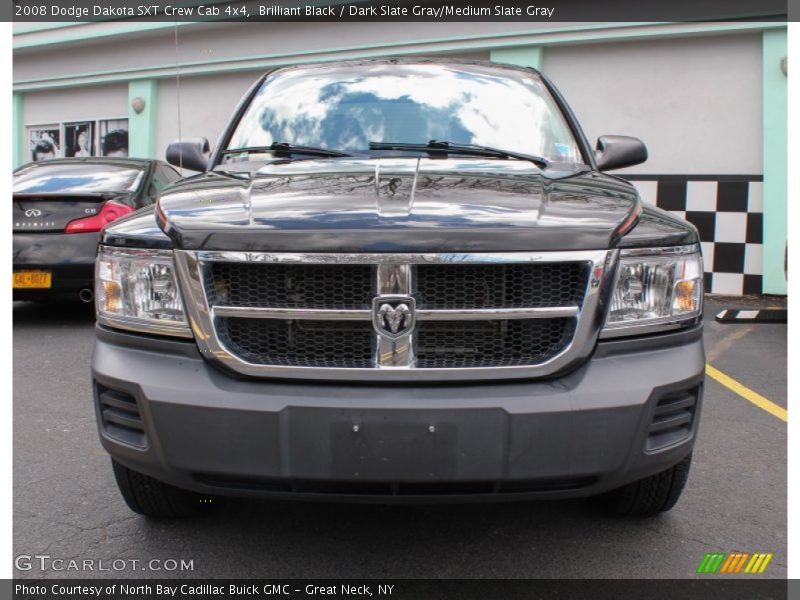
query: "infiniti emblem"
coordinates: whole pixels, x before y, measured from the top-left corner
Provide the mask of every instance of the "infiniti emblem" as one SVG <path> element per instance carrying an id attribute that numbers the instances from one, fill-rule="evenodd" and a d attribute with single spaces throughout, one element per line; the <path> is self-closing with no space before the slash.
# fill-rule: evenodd
<path id="1" fill-rule="evenodd" d="M 25 216 L 29 218 L 34 217 L 38 217 L 42 216 L 42 211 L 39 209 L 34 208 L 30 208 L 25 211 Z"/>
<path id="2" fill-rule="evenodd" d="M 378 296 L 373 301 L 373 324 L 377 332 L 385 337 L 396 338 L 409 333 L 413 328 L 415 321 L 415 302 L 412 297 L 404 296 Z"/>

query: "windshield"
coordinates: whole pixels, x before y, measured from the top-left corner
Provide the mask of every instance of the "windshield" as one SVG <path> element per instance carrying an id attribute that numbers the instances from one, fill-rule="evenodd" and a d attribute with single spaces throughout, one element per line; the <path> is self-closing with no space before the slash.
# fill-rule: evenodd
<path id="1" fill-rule="evenodd" d="M 554 162 L 582 162 L 576 142 L 561 112 L 544 84 L 535 73 L 500 69 L 488 65 L 374 63 L 291 69 L 268 77 L 250 104 L 232 135 L 227 149 L 269 146 L 272 142 L 284 142 L 352 153 L 370 153 L 369 143 L 384 142 L 426 144 L 432 140 L 442 140 L 457 144 L 477 144 L 543 157 Z"/>
<path id="2" fill-rule="evenodd" d="M 57 163 L 51 164 L 39 163 L 21 169 L 13 175 L 13 193 L 115 193 L 132 192 L 137 189 L 144 175 L 144 171 L 127 165 L 119 165 L 80 163 Z"/>

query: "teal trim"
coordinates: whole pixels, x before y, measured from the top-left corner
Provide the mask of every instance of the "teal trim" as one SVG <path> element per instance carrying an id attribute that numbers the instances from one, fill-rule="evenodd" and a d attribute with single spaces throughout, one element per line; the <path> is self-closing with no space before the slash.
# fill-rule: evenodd
<path id="1" fill-rule="evenodd" d="M 155 30 L 174 27 L 175 23 L 171 22 L 158 22 L 124 23 L 116 22 L 119 27 L 79 32 L 80 33 L 67 32 L 62 35 L 40 40 L 18 41 L 13 44 L 14 49 L 81 41 L 86 41 L 115 35 L 121 32 L 124 33 L 140 31 L 147 32 Z M 419 43 L 446 42 L 470 39 L 492 38 L 547 33 L 561 33 L 644 26 L 667 25 L 669 23 L 655 22 L 607 22 L 607 23 L 572 26 L 483 34 L 464 35 L 434 38 L 398 43 Z M 14 30 L 14 37 L 26 34 L 49 30 L 54 30 L 77 25 L 86 25 L 86 23 L 57 23 L 32 26 L 29 31 Z M 178 22 L 177 26 L 190 26 L 207 25 L 212 22 Z"/>
<path id="2" fill-rule="evenodd" d="M 175 26 L 182 27 L 201 24 L 196 22 L 171 22 L 107 23 L 110 26 L 94 31 L 75 30 L 74 26 L 87 24 L 82 22 L 73 23 L 59 23 L 52 27 L 47 27 L 45 23 L 39 28 L 21 32 L 15 31 L 14 36 L 37 34 L 43 32 L 55 32 L 48 37 L 37 37 L 27 40 L 22 39 L 13 42 L 13 50 L 34 48 L 78 42 L 91 41 L 122 35 L 148 32 L 174 28 Z"/>
<path id="3" fill-rule="evenodd" d="M 370 44 L 308 50 L 289 53 L 276 53 L 181 63 L 181 74 L 187 76 L 229 72 L 262 70 L 279 65 L 334 60 L 368 58 L 377 56 L 419 54 L 422 50 L 430 53 L 453 52 L 469 50 L 495 50 L 525 46 L 572 44 L 608 41 L 645 39 L 717 33 L 755 32 L 776 29 L 786 30 L 786 23 L 774 22 L 738 23 L 636 23 L 594 24 L 553 29 L 485 34 L 403 41 L 384 46 Z M 175 65 L 171 63 L 146 67 L 81 73 L 16 81 L 13 86 L 16 91 L 27 91 L 112 83 L 124 81 L 175 76 Z M 434 45 L 430 49 L 419 46 Z"/>
<path id="4" fill-rule="evenodd" d="M 130 82 L 128 98 L 129 108 L 129 156 L 140 158 L 156 158 L 157 97 L 158 81 L 153 79 Z M 144 100 L 145 106 L 141 113 L 137 114 L 132 106 L 132 101 L 138 97 Z"/>
<path id="5" fill-rule="evenodd" d="M 781 70 L 781 60 L 787 56 L 787 31 L 768 31 L 763 33 L 763 172 L 764 176 L 763 191 L 763 293 L 776 294 L 787 294 L 787 286 L 784 270 L 785 250 L 787 238 L 788 200 L 788 148 L 787 125 L 788 117 L 787 78 Z"/>
<path id="6" fill-rule="evenodd" d="M 13 93 L 12 102 L 12 141 L 13 147 L 12 154 L 13 168 L 15 169 L 26 162 L 24 138 L 25 129 L 23 116 L 24 98 L 23 93 Z"/>
<path id="7" fill-rule="evenodd" d="M 775 28 L 785 28 L 787 23 L 778 21 L 758 21 L 752 22 L 739 21 L 729 22 L 668 23 L 664 22 L 611 22 L 596 24 L 589 24 L 499 33 L 465 35 L 402 42 L 411 44 L 420 43 L 448 42 L 517 36 L 543 35 L 555 33 L 566 34 L 571 32 L 577 34 L 570 39 L 566 37 L 563 43 L 579 42 L 584 39 L 583 32 L 591 31 L 645 27 L 658 27 L 684 25 L 690 27 L 692 33 L 727 31 L 765 30 Z M 83 31 L 68 31 L 48 38 L 24 40 L 24 36 L 43 31 L 63 29 L 87 23 L 69 23 L 41 24 L 26 30 L 15 29 L 13 36 L 23 38 L 14 42 L 13 48 L 17 49 L 91 40 L 127 33 L 146 32 L 177 26 L 184 27 L 206 25 L 215 21 L 206 22 L 114 22 L 120 27 Z M 331 51 L 322 49 L 318 52 Z"/>
<path id="8" fill-rule="evenodd" d="M 490 58 L 494 62 L 509 64 L 525 67 L 530 67 L 541 70 L 543 62 L 544 48 L 541 46 L 525 46 L 521 47 L 515 47 L 490 50 Z"/>
<path id="9" fill-rule="evenodd" d="M 12 31 L 12 36 L 18 36 L 31 33 L 37 33 L 43 31 L 50 31 L 85 24 L 81 22 L 50 22 L 48 23 L 16 23 Z"/>

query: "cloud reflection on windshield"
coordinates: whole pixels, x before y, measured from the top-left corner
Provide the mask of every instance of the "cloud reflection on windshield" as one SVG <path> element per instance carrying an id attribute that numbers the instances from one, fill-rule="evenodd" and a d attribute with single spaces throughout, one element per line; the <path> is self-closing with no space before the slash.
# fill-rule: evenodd
<path id="1" fill-rule="evenodd" d="M 435 139 L 457 143 L 487 145 L 545 157 L 555 161 L 579 162 L 579 154 L 574 139 L 545 86 L 533 75 L 498 76 L 495 71 L 467 65 L 403 64 L 375 64 L 291 69 L 268 79 L 251 104 L 232 137 L 229 148 L 265 146 L 277 141 L 328 148 L 349 152 L 366 152 L 370 142 L 426 143 Z"/>

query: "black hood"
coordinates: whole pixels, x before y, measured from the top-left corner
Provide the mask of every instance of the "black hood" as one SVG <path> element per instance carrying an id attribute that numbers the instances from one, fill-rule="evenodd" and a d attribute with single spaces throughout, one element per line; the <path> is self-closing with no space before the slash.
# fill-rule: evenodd
<path id="1" fill-rule="evenodd" d="M 159 200 L 156 219 L 178 249 L 294 252 L 482 252 L 603 249 L 617 245 L 620 235 L 631 228 L 642 208 L 633 186 L 609 176 L 583 171 L 558 171 L 557 165 L 543 172 L 528 162 L 466 159 L 373 158 L 274 162 L 254 168 L 254 172 L 210 172 L 169 188 Z"/>

